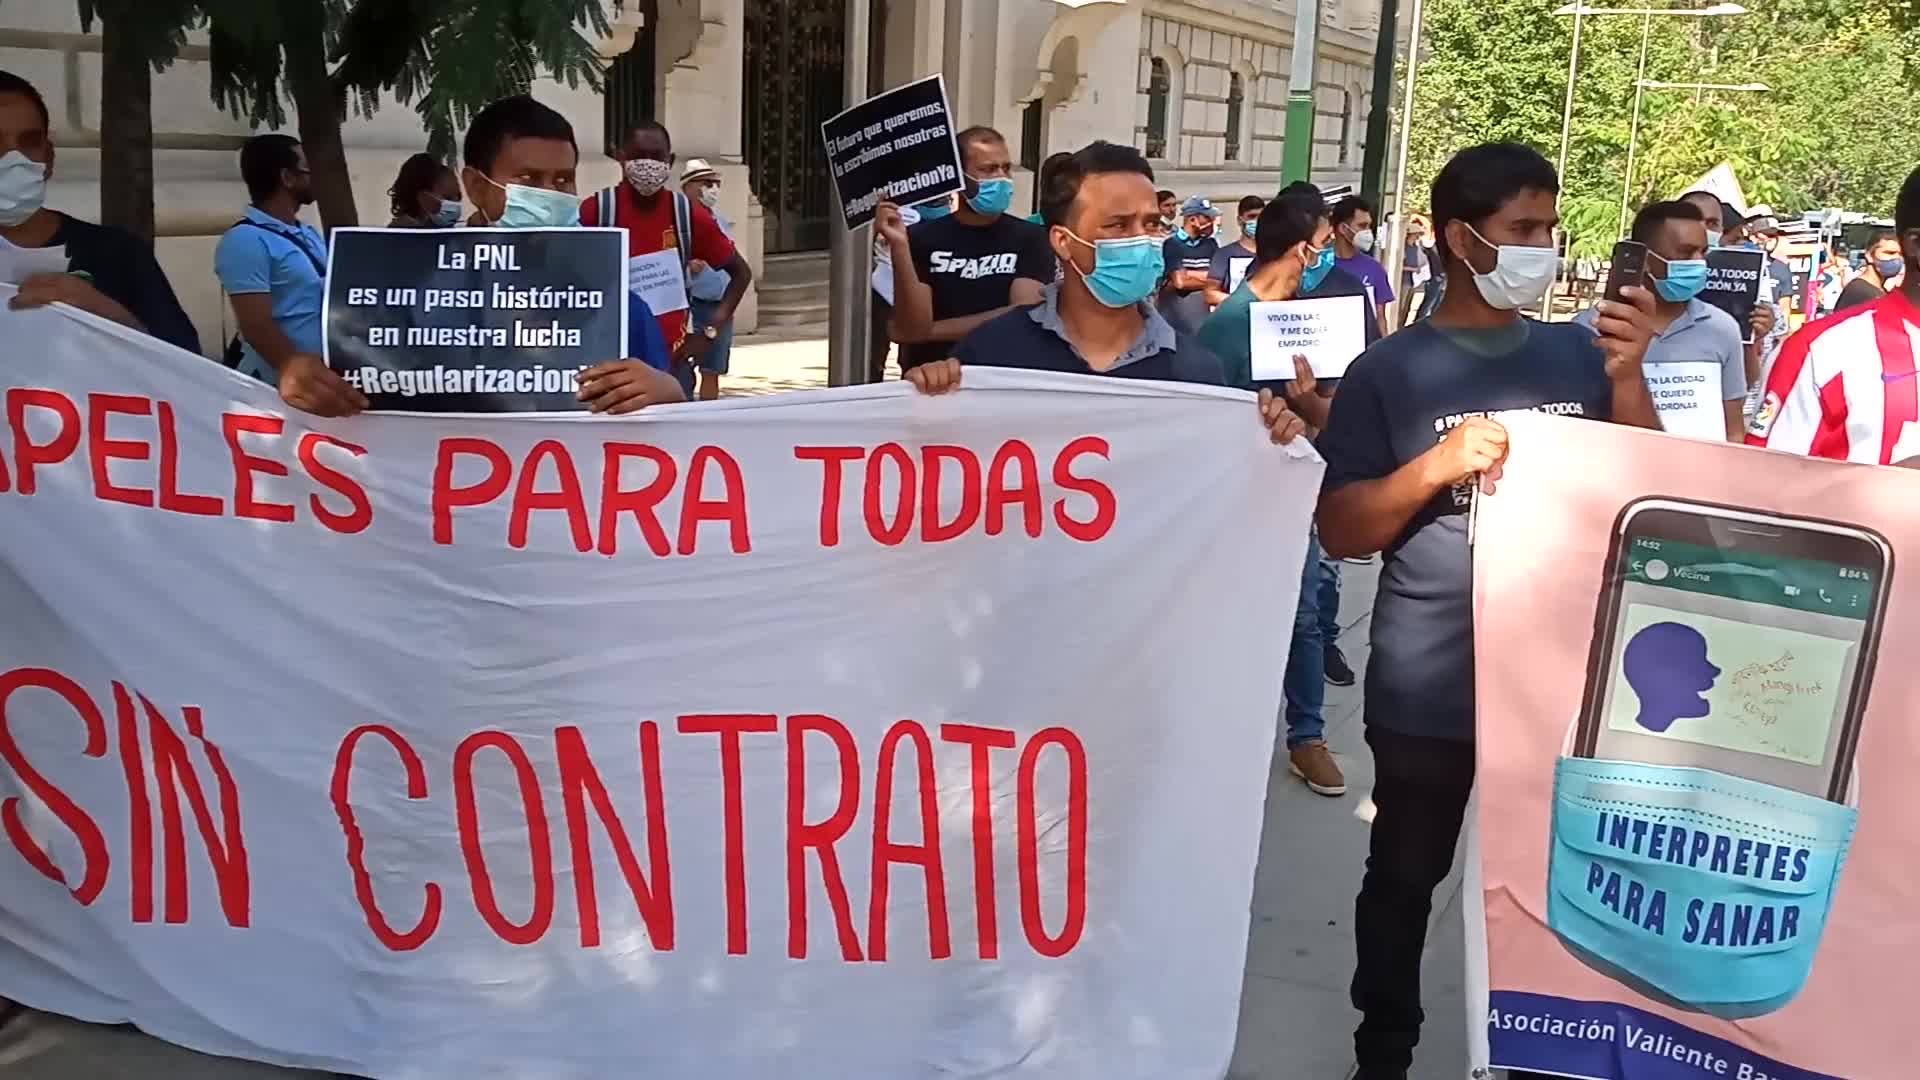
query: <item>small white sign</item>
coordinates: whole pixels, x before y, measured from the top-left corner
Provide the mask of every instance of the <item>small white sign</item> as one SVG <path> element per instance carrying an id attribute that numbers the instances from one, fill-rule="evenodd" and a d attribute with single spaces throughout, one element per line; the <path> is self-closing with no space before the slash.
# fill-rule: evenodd
<path id="1" fill-rule="evenodd" d="M 0 282 L 17 285 L 29 278 L 40 274 L 68 272 L 69 257 L 65 246 L 34 248 L 19 247 L 0 238 Z"/>
<path id="2" fill-rule="evenodd" d="M 1725 442 L 1727 438 L 1721 365 L 1710 362 L 1670 362 L 1644 365 L 1644 374 L 1652 399 L 1665 430 L 1669 433 L 1702 440 Z"/>
<path id="3" fill-rule="evenodd" d="M 1250 306 L 1250 348 L 1252 377 L 1257 381 L 1288 380 L 1295 378 L 1294 355 L 1305 355 L 1317 380 L 1340 378 L 1365 347 L 1365 297 L 1347 296 L 1302 300 L 1256 302 Z"/>
<path id="4" fill-rule="evenodd" d="M 639 294 L 656 316 L 684 310 L 689 307 L 684 271 L 677 250 L 670 249 L 641 256 L 630 258 L 628 262 L 628 291 Z"/>
<path id="5" fill-rule="evenodd" d="M 1227 287 L 1229 293 L 1237 290 L 1245 278 L 1253 259 L 1249 258 L 1234 258 L 1230 260 Z"/>

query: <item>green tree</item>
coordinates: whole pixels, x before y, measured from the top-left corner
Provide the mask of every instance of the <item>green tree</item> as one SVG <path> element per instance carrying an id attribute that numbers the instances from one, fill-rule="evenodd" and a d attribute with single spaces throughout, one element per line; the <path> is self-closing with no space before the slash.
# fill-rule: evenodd
<path id="1" fill-rule="evenodd" d="M 178 57 L 192 13 L 192 0 L 79 0 L 78 9 L 83 29 L 90 33 L 97 21 L 102 33 L 102 83 L 100 95 L 101 222 L 127 230 L 151 246 L 154 238 L 152 74 L 169 66 Z"/>

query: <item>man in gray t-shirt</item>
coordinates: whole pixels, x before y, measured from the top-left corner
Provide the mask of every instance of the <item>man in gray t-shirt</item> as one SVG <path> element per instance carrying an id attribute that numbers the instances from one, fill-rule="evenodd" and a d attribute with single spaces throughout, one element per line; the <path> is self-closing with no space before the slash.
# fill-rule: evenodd
<path id="1" fill-rule="evenodd" d="M 1648 278 L 1658 300 L 1652 322 L 1655 332 L 1644 359 L 1645 379 L 1664 428 L 1671 433 L 1715 441 L 1743 441 L 1744 433 L 1743 407 L 1748 388 L 1742 330 L 1731 315 L 1696 298 L 1706 279 L 1706 228 L 1702 212 L 1690 202 L 1656 202 L 1642 209 L 1635 220 L 1631 238 L 1649 247 Z M 1573 321 L 1592 329 L 1599 312 L 1588 308 Z"/>

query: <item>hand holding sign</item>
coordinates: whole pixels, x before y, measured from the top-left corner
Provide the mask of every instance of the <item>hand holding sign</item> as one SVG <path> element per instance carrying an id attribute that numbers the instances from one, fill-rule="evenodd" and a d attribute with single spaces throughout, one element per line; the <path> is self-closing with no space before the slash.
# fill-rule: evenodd
<path id="1" fill-rule="evenodd" d="M 1292 381 L 1298 378 L 1295 359 L 1305 356 L 1311 374 L 1318 379 L 1334 379 L 1343 376 L 1348 366 L 1365 348 L 1366 298 L 1361 295 L 1300 300 L 1257 302 L 1250 305 L 1250 345 L 1252 378 L 1257 381 Z"/>

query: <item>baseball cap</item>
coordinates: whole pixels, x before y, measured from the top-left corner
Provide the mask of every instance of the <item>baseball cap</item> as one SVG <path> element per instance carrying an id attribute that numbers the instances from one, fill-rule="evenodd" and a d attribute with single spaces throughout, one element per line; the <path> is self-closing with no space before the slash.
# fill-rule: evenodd
<path id="1" fill-rule="evenodd" d="M 1210 201 L 1200 196 L 1192 196 L 1185 201 L 1180 208 L 1178 217 L 1196 216 L 1219 217 L 1220 212 Z"/>

